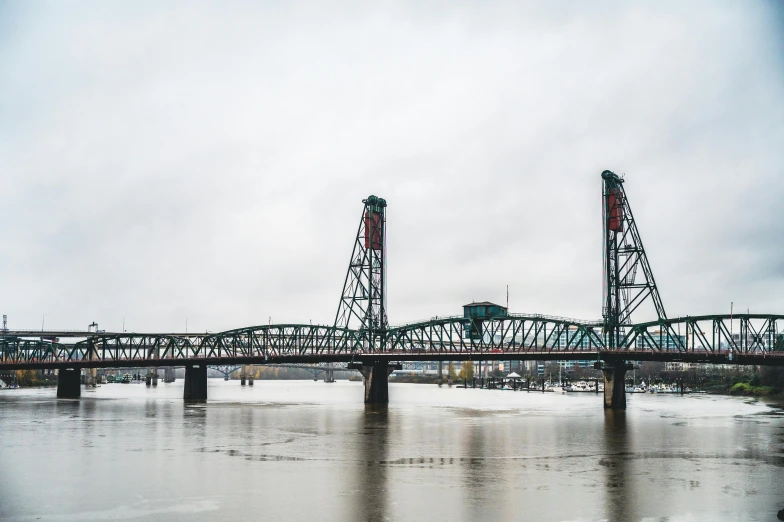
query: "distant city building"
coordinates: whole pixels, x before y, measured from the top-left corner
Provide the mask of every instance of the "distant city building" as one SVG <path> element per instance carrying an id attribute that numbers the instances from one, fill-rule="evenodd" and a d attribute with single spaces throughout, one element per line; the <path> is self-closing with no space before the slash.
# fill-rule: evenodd
<path id="1" fill-rule="evenodd" d="M 686 371 L 697 370 L 699 366 L 697 363 L 681 362 L 665 362 L 665 366 L 664 370 L 670 372 L 682 372 Z"/>
<path id="2" fill-rule="evenodd" d="M 660 330 L 655 330 L 648 332 L 654 340 L 656 346 L 661 348 L 666 351 L 675 351 L 682 350 L 686 345 L 686 335 L 680 335 L 672 336 L 669 334 Z M 635 340 L 635 348 L 640 349 L 651 348 L 647 336 L 640 335 Z"/>
<path id="3" fill-rule="evenodd" d="M 589 338 L 586 336 L 575 343 L 575 337 L 578 330 L 576 326 L 570 326 L 566 332 L 562 332 L 556 340 L 555 345 L 558 348 L 566 348 L 567 346 L 583 348 L 589 348 L 590 346 Z M 593 368 L 594 361 L 588 360 L 579 360 L 575 361 L 571 360 L 558 361 L 558 363 L 565 372 L 572 372 L 575 367 L 586 368 Z"/>

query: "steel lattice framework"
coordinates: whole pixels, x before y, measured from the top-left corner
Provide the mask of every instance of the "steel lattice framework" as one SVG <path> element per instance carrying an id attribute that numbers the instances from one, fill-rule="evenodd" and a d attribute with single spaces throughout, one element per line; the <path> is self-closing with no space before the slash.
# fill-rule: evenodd
<path id="1" fill-rule="evenodd" d="M 602 174 L 603 182 L 604 266 L 605 271 L 604 290 L 605 299 L 603 314 L 608 346 L 620 346 L 619 342 L 624 333 L 623 325 L 631 324 L 631 315 L 648 297 L 652 301 L 659 319 L 666 319 L 666 315 L 644 247 L 623 184 L 623 180 L 610 171 L 604 171 Z"/>
<path id="2" fill-rule="evenodd" d="M 444 317 L 390 328 L 387 321 L 386 298 L 386 201 L 371 195 L 365 201 L 334 325 L 329 326 L 293 324 L 255 326 L 205 334 L 138 334 L 59 331 L 57 336 L 83 339 L 69 345 L 52 340 L 54 335 L 25 331 L 0 331 L 0 369 L 90 367 L 182 366 L 185 362 L 211 365 L 349 363 L 360 361 L 388 361 L 528 359 L 545 360 L 572 359 L 693 361 L 726 364 L 784 365 L 784 315 L 750 314 L 667 318 L 621 179 L 606 170 L 603 177 L 605 249 L 605 303 L 602 321 L 586 321 L 539 315 L 512 314 L 482 318 Z M 633 324 L 630 316 L 647 298 L 651 300 L 659 317 L 656 321 Z"/>
<path id="3" fill-rule="evenodd" d="M 334 325 L 346 328 L 356 324 L 359 330 L 367 330 L 371 339 L 382 338 L 388 326 L 386 310 L 386 289 L 385 284 L 386 262 L 386 200 L 372 195 L 363 201 L 364 206 L 349 265 Z"/>
<path id="4" fill-rule="evenodd" d="M 631 325 L 617 347 L 609 347 L 601 333 L 603 324 L 536 315 L 511 315 L 483 321 L 482 336 L 473 339 L 468 333 L 471 321 L 462 317 L 440 318 L 389 329 L 384 343 L 362 330 L 310 325 L 266 325 L 197 336 L 183 337 L 130 334 L 95 336 L 71 345 L 11 337 L 0 340 L 0 369 L 62 367 L 180 366 L 189 361 L 206 361 L 209 365 L 240 364 L 339 362 L 383 358 L 394 360 L 525 359 L 547 360 L 604 358 L 622 356 L 632 360 L 656 359 L 661 360 L 773 365 L 784 364 L 784 315 L 743 314 L 676 318 Z"/>
<path id="5" fill-rule="evenodd" d="M 784 352 L 784 337 L 782 329 L 782 316 L 758 314 L 740 314 L 735 315 L 684 317 L 631 325 L 620 345 L 627 347 L 633 346 L 665 352 L 669 351 L 690 352 L 708 351 L 713 352 L 725 351 L 729 354 L 770 353 Z"/>

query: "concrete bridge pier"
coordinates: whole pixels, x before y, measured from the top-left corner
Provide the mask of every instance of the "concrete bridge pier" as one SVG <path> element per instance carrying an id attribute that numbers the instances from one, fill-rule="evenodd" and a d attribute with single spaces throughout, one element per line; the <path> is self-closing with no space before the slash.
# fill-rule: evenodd
<path id="1" fill-rule="evenodd" d="M 166 367 L 164 370 L 164 383 L 170 383 L 175 382 L 176 379 L 175 368 L 171 367 Z"/>
<path id="2" fill-rule="evenodd" d="M 71 368 L 67 369 L 61 369 L 58 371 L 57 386 L 57 398 L 79 398 L 81 393 L 81 379 L 80 370 Z"/>
<path id="3" fill-rule="evenodd" d="M 157 387 L 158 383 L 158 378 L 159 378 L 157 366 L 152 369 L 152 385 L 153 387 Z"/>
<path id="4" fill-rule="evenodd" d="M 443 383 L 443 365 L 442 361 L 438 361 L 438 372 L 437 383 L 440 387 Z"/>
<path id="5" fill-rule="evenodd" d="M 348 368 L 359 370 L 363 377 L 364 389 L 365 387 L 364 402 L 367 404 L 386 404 L 389 402 L 388 389 L 388 377 L 393 371 L 402 369 L 402 365 L 398 364 L 393 365 L 382 361 L 375 361 L 368 363 L 349 364 Z"/>
<path id="6" fill-rule="evenodd" d="M 97 369 L 95 368 L 89 368 L 85 370 L 84 381 L 85 386 L 93 387 L 97 387 L 98 380 Z"/>
<path id="7" fill-rule="evenodd" d="M 254 365 L 248 365 L 247 368 L 248 385 L 252 387 L 254 383 L 255 369 Z"/>
<path id="8" fill-rule="evenodd" d="M 624 361 L 613 361 L 604 364 L 602 367 L 602 372 L 604 376 L 604 408 L 615 410 L 626 410 L 625 375 L 628 364 Z"/>
<path id="9" fill-rule="evenodd" d="M 246 385 L 247 373 L 247 365 L 242 365 L 240 369 L 240 380 L 241 386 L 245 386 Z"/>
<path id="10" fill-rule="evenodd" d="M 185 372 L 184 393 L 183 397 L 185 401 L 202 402 L 207 401 L 207 367 L 205 363 L 200 365 L 186 365 Z"/>

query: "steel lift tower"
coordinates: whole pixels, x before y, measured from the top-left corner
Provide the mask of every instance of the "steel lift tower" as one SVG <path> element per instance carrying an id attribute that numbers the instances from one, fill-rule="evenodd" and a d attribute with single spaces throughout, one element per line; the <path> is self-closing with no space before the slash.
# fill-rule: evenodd
<path id="1" fill-rule="evenodd" d="M 345 280 L 340 302 L 335 320 L 335 326 L 368 331 L 372 349 L 377 340 L 383 342 L 388 326 L 386 310 L 386 217 L 385 212 L 387 204 L 385 200 L 372 195 L 363 201 L 364 207 Z"/>
<path id="2" fill-rule="evenodd" d="M 659 320 L 666 320 L 666 314 L 655 281 L 623 184 L 624 180 L 612 172 L 607 170 L 602 173 L 603 187 L 604 261 L 604 295 L 603 314 L 605 345 L 608 349 L 615 349 L 621 346 L 625 335 L 625 326 L 631 325 L 631 314 L 648 299 L 652 301 Z M 615 360 L 603 367 L 605 378 L 605 408 L 625 409 L 625 391 L 624 380 L 626 361 Z"/>
<path id="3" fill-rule="evenodd" d="M 372 195 L 363 201 L 364 205 L 335 321 L 335 327 L 355 328 L 364 333 L 366 351 L 379 351 L 384 350 L 388 329 L 386 306 L 386 200 Z M 400 369 L 400 365 L 391 365 L 383 361 L 373 361 L 360 364 L 349 364 L 349 369 L 359 370 L 365 380 L 365 403 L 388 403 L 388 375 L 395 369 Z"/>

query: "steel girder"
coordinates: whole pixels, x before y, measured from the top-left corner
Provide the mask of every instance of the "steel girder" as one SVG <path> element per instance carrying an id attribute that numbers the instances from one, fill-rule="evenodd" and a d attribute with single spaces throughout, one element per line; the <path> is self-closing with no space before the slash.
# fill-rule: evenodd
<path id="1" fill-rule="evenodd" d="M 633 357 L 634 351 L 676 356 L 684 353 L 714 355 L 720 354 L 759 355 L 784 351 L 784 315 L 741 314 L 737 315 L 715 315 L 675 318 L 625 326 L 618 347 L 608 346 L 600 322 L 587 322 L 536 315 L 513 315 L 483 320 L 480 338 L 470 338 L 467 331 L 470 320 L 462 317 L 439 318 L 389 329 L 384 340 L 368 335 L 367 331 L 314 325 L 265 325 L 197 336 L 181 337 L 170 335 L 130 334 L 99 335 L 70 345 L 15 337 L 0 338 L 0 364 L 22 367 L 38 363 L 57 363 L 78 362 L 84 365 L 94 362 L 98 366 L 131 362 L 160 363 L 166 365 L 182 364 L 192 359 L 221 361 L 246 359 L 283 361 L 289 357 L 325 358 L 363 356 L 393 356 L 405 361 L 407 354 L 420 359 L 428 356 L 461 355 L 546 354 L 551 358 L 563 357 L 573 358 L 583 352 L 588 356 L 621 352 Z"/>
<path id="2" fill-rule="evenodd" d="M 603 345 L 599 332 L 600 323 L 584 323 L 549 317 L 519 315 L 484 321 L 481 339 L 467 339 L 468 320 L 461 318 L 436 319 L 389 329 L 384 339 L 363 329 L 359 330 L 317 325 L 264 325 L 198 336 L 178 337 L 166 335 L 127 334 L 96 336 L 70 345 L 34 340 L 2 340 L 4 363 L 91 361 L 103 363 L 137 361 L 185 361 L 189 359 L 227 359 L 252 358 L 264 360 L 289 356 L 358 355 L 421 352 L 474 352 L 519 351 L 523 349 L 546 348 L 569 351 L 600 349 Z"/>
<path id="3" fill-rule="evenodd" d="M 37 340 L 6 338 L 0 339 L 0 356 L 4 362 L 48 362 L 71 361 L 94 361 L 99 362 L 116 360 L 129 361 L 138 360 L 142 361 L 162 359 L 184 359 L 190 356 L 198 356 L 198 350 L 194 348 L 196 338 L 149 334 L 115 334 L 113 335 L 100 335 L 72 344 L 66 344 Z"/>
<path id="4" fill-rule="evenodd" d="M 712 315 L 664 319 L 629 326 L 619 344 L 622 349 L 649 349 L 661 352 L 707 352 L 713 354 L 728 352 L 739 354 L 761 354 L 784 351 L 784 315 L 756 314 L 735 314 L 731 315 Z"/>
<path id="5" fill-rule="evenodd" d="M 328 326 L 300 325 L 264 325 L 187 338 L 142 336 L 136 335 L 119 335 L 102 338 L 92 338 L 75 344 L 75 352 L 83 358 L 88 358 L 86 354 L 93 353 L 95 358 L 102 361 L 113 360 L 185 359 L 194 358 L 218 359 L 225 358 L 266 358 L 292 355 L 312 355 L 344 353 L 362 351 L 366 348 L 363 337 L 358 331 Z"/>
<path id="6" fill-rule="evenodd" d="M 204 357 L 260 357 L 266 358 L 293 355 L 327 355 L 344 354 L 368 351 L 369 343 L 363 331 L 329 326 L 288 324 L 290 325 L 267 325 L 238 329 L 204 336 L 195 340 L 199 354 Z"/>
<path id="7" fill-rule="evenodd" d="M 0 339 L 0 362 L 9 363 L 34 363 L 40 361 L 51 360 L 58 357 L 59 352 L 64 350 L 65 346 L 46 341 L 27 339 L 16 337 Z"/>
<path id="8" fill-rule="evenodd" d="M 538 351 L 545 350 L 569 352 L 590 351 L 594 352 L 605 347 L 601 335 L 602 322 L 587 322 L 536 315 L 510 315 L 501 317 L 489 318 L 482 321 L 481 334 L 478 338 L 472 338 L 469 334 L 471 320 L 463 317 L 441 318 L 391 329 L 387 333 L 387 349 L 391 351 L 449 353 L 485 353 Z"/>

